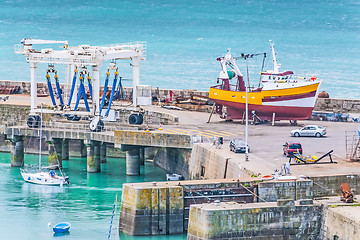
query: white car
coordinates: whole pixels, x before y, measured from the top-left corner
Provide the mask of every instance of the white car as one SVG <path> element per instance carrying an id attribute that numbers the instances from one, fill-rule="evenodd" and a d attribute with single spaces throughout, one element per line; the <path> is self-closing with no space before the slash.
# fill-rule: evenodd
<path id="1" fill-rule="evenodd" d="M 295 130 L 291 131 L 291 136 L 297 137 L 304 136 L 321 137 L 327 134 L 326 129 L 326 128 L 321 126 L 315 125 L 307 125 L 302 128 Z"/>

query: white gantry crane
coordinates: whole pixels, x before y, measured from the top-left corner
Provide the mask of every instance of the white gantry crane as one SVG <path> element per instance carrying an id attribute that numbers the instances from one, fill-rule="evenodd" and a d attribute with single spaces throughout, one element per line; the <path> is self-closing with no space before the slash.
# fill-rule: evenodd
<path id="1" fill-rule="evenodd" d="M 112 61 L 122 59 L 128 59 L 132 61 L 133 75 L 133 106 L 135 111 L 138 105 L 137 96 L 137 88 L 140 82 L 140 61 L 146 59 L 146 42 L 140 42 L 125 44 L 119 44 L 107 46 L 98 46 L 82 45 L 74 47 L 68 45 L 68 41 L 29 39 L 24 38 L 21 42 L 15 49 L 15 54 L 22 54 L 26 57 L 26 61 L 30 64 L 31 88 L 31 108 L 30 117 L 34 117 L 40 110 L 37 106 L 37 69 L 38 63 L 44 63 L 50 66 L 48 72 L 55 72 L 55 78 L 58 84 L 56 72 L 50 67 L 56 64 L 62 64 L 67 65 L 71 68 L 69 79 L 73 77 L 75 82 L 74 86 L 71 90 L 70 96 L 75 92 L 78 85 L 76 83 L 76 75 L 78 66 L 84 69 L 87 67 L 92 67 L 92 84 L 89 83 L 89 88 L 92 99 L 92 108 L 88 108 L 88 114 L 94 116 L 93 120 L 90 124 L 91 129 L 97 129 L 99 122 L 102 124 L 101 120 L 100 103 L 100 68 L 104 61 L 108 60 Z M 33 45 L 41 45 L 60 44 L 63 49 L 59 50 L 54 50 L 49 48 L 38 50 L 34 49 Z M 74 103 L 71 97 L 67 105 L 63 103 L 61 98 L 62 105 L 61 110 L 62 112 L 64 107 L 70 107 L 70 103 Z M 80 80 L 85 76 L 84 72 L 82 76 L 79 72 Z M 52 95 L 53 103 L 56 102 Z M 88 78 L 90 78 L 90 74 L 87 72 Z M 86 96 L 83 96 L 85 101 Z M 33 124 L 36 128 L 36 123 Z"/>

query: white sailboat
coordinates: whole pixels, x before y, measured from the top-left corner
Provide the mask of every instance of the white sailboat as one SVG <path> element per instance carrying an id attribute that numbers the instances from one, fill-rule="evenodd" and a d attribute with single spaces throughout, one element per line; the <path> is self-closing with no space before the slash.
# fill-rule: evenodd
<path id="1" fill-rule="evenodd" d="M 45 185 L 62 186 L 65 184 L 69 184 L 69 177 L 64 175 L 60 167 L 59 169 L 61 176 L 57 174 L 54 170 L 46 171 L 42 171 L 41 164 L 41 149 L 42 143 L 41 145 L 42 137 L 42 104 L 41 107 L 40 127 L 40 131 L 39 138 L 40 136 L 39 146 L 39 168 L 38 172 L 33 173 L 29 173 L 23 169 L 21 169 L 21 174 L 23 178 L 26 182 L 37 184 Z M 54 167 L 56 166 L 52 166 L 50 167 Z"/>

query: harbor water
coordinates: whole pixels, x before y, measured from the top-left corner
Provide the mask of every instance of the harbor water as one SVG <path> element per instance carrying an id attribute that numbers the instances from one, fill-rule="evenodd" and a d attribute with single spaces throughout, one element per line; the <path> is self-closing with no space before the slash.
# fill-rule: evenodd
<path id="1" fill-rule="evenodd" d="M 315 76 L 324 81 L 320 90 L 326 90 L 332 98 L 360 98 L 360 92 L 353 90 L 359 88 L 359 75 L 358 71 L 360 50 L 360 2 L 355 0 L 339 1 L 306 0 L 302 1 L 267 0 L 251 1 L 207 0 L 191 1 L 187 0 L 161 1 L 146 0 L 142 1 L 125 0 L 121 1 L 97 1 L 93 0 L 81 1 L 64 0 L 60 1 L 38 0 L 29 1 L 23 0 L 0 1 L 0 80 L 30 81 L 30 69 L 23 56 L 14 54 L 14 44 L 20 44 L 21 39 L 28 38 L 59 40 L 68 40 L 71 47 L 83 44 L 102 45 L 135 41 L 147 41 L 147 60 L 141 63 L 141 84 L 162 88 L 207 90 L 216 82 L 220 69 L 216 58 L 224 55 L 229 47 L 236 57 L 243 53 L 251 53 L 268 52 L 268 57 L 265 62 L 265 69 L 272 69 L 272 62 L 268 40 L 273 40 L 277 53 L 278 61 L 282 66 L 280 70 L 292 70 L 297 75 Z M 249 60 L 251 85 L 257 85 L 262 63 L 261 56 Z M 129 61 L 118 61 L 119 73 L 124 79 L 132 79 L 132 70 Z M 45 81 L 45 72 L 46 64 L 39 64 L 38 81 Z M 61 66 L 56 66 L 61 81 L 65 82 Z M 108 64 L 104 62 L 101 74 L 102 82 L 105 78 L 105 70 Z M 238 64 L 245 75 L 245 62 L 239 59 Z M 41 45 L 36 48 L 52 48 L 59 50 L 58 46 Z M 131 81 L 124 82 L 124 86 L 131 86 Z"/>
<path id="2" fill-rule="evenodd" d="M 71 185 L 62 187 L 37 185 L 24 182 L 20 174 L 20 169 L 10 167 L 10 153 L 0 153 L 0 239 L 42 240 L 55 239 L 108 239 L 111 217 L 116 194 L 120 202 L 121 198 L 122 184 L 128 182 L 161 181 L 165 179 L 165 171 L 155 166 L 150 162 L 146 162 L 144 167 L 141 167 L 142 176 L 125 176 L 125 159 L 108 158 L 106 163 L 102 164 L 100 173 L 86 173 L 86 158 L 72 158 L 68 161 L 63 161 L 64 170 L 70 178 Z M 135 237 L 118 233 L 113 224 L 111 239 L 126 239 L 137 240 L 150 239 L 159 240 L 163 239 L 174 240 L 186 239 L 186 235 L 142 237 Z M 69 233 L 55 235 L 51 228 L 60 222 L 70 222 L 71 226 Z M 25 166 L 32 165 L 37 167 L 38 155 L 25 155 Z M 43 163 L 47 161 L 47 156 L 42 156 Z"/>

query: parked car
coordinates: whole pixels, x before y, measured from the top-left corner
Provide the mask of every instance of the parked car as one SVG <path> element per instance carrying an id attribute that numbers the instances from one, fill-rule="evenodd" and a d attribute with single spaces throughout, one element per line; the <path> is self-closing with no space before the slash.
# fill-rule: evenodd
<path id="1" fill-rule="evenodd" d="M 230 143 L 230 151 L 234 151 L 236 153 L 245 153 L 246 151 L 246 145 L 248 149 L 248 152 L 250 152 L 250 148 L 249 147 L 244 140 L 240 139 L 232 139 Z"/>
<path id="2" fill-rule="evenodd" d="M 283 154 L 287 156 L 288 157 L 292 156 L 296 153 L 298 153 L 302 154 L 302 145 L 298 142 L 286 142 L 283 146 Z"/>
<path id="3" fill-rule="evenodd" d="M 291 136 L 297 137 L 304 136 L 322 137 L 322 136 L 326 135 L 327 132 L 325 127 L 320 126 L 316 125 L 307 125 L 304 127 L 296 130 L 292 130 L 291 132 Z"/>

